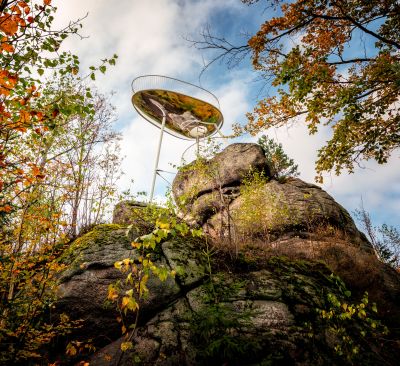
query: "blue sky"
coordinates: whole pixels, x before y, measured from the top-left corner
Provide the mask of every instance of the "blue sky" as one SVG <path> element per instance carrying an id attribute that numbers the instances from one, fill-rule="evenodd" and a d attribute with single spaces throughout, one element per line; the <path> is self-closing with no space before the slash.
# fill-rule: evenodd
<path id="1" fill-rule="evenodd" d="M 88 13 L 88 17 L 83 22 L 82 35 L 88 37 L 82 40 L 76 37 L 67 40 L 64 46 L 80 57 L 83 71 L 89 66 L 98 63 L 100 59 L 118 54 L 117 65 L 104 75 L 97 78 L 96 85 L 103 93 L 115 92 L 111 100 L 117 108 L 118 118 L 115 128 L 123 133 L 122 148 L 124 176 L 120 183 L 121 190 L 130 187 L 134 191 L 149 191 L 158 137 L 158 130 L 141 119 L 131 106 L 131 82 L 135 77 L 145 74 L 159 74 L 179 78 L 196 84 L 203 65 L 209 56 L 194 49 L 184 38 L 197 37 L 202 28 L 208 24 L 215 32 L 239 43 L 244 43 L 244 34 L 255 32 L 264 19 L 271 12 L 263 10 L 263 4 L 249 7 L 238 0 L 121 0 L 114 3 L 103 0 L 53 0 L 58 9 L 57 24 L 63 25 Z M 387 165 L 380 166 L 372 162 L 365 163 L 351 175 L 343 174 L 339 177 L 327 174 L 322 187 L 350 212 L 358 207 L 362 196 L 365 207 L 377 223 L 397 224 L 400 205 L 400 169 L 399 152 L 395 152 Z M 261 84 L 253 82 L 257 75 L 252 72 L 247 61 L 238 67 L 228 70 L 225 65 L 214 64 L 201 78 L 201 85 L 209 89 L 219 98 L 222 112 L 225 118 L 223 132 L 229 134 L 233 122 L 245 123 L 245 114 L 254 107 Z M 282 143 L 289 156 L 299 164 L 302 179 L 312 183 L 315 175 L 314 164 L 317 149 L 328 139 L 330 129 L 322 129 L 317 135 L 309 136 L 304 125 L 299 124 L 294 127 L 271 130 L 266 133 Z M 190 143 L 165 135 L 159 168 L 173 171 L 171 164 L 179 164 L 181 155 Z M 166 185 L 159 178 L 156 193 L 160 198 L 165 191 Z M 244 137 L 240 141 L 256 141 L 256 138 Z M 130 186 L 131 178 L 135 184 Z"/>

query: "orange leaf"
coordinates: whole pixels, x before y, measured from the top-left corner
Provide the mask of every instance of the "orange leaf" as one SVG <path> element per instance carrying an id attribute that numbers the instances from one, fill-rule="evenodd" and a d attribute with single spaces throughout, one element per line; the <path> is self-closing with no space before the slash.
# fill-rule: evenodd
<path id="1" fill-rule="evenodd" d="M 31 167 L 32 174 L 33 176 L 37 176 L 41 174 L 40 168 L 35 165 Z"/>
<path id="2" fill-rule="evenodd" d="M 0 212 L 3 211 L 8 213 L 12 211 L 12 207 L 8 205 L 4 205 L 6 206 L 0 207 Z"/>
<path id="3" fill-rule="evenodd" d="M 8 96 L 10 93 L 11 92 L 7 89 L 2 87 L 0 87 L 0 95 Z"/>
<path id="4" fill-rule="evenodd" d="M 50 5 L 51 1 L 52 0 L 44 0 L 44 5 Z"/>
<path id="5" fill-rule="evenodd" d="M 26 26 L 26 22 L 25 21 L 22 17 L 18 17 L 18 18 L 17 20 L 20 26 L 24 27 Z"/>
<path id="6" fill-rule="evenodd" d="M 17 17 L 9 15 L 5 15 L 0 17 L 0 29 L 4 32 L 9 35 L 13 35 L 17 32 L 18 28 L 18 24 Z"/>
<path id="7" fill-rule="evenodd" d="M 31 116 L 29 112 L 25 111 L 20 111 L 20 121 L 23 122 L 29 122 L 31 120 Z"/>
<path id="8" fill-rule="evenodd" d="M 2 90 L 0 92 L 3 92 L 2 94 L 8 95 L 10 89 L 14 88 L 17 82 L 17 77 L 10 74 L 8 71 L 4 70 L 0 70 L 0 89 L 5 89 L 7 90 L 8 88 L 8 92 L 5 92 Z"/>
<path id="9" fill-rule="evenodd" d="M 21 15 L 21 11 L 20 8 L 16 5 L 15 5 L 10 8 L 11 12 L 15 13 L 17 15 Z"/>
<path id="10" fill-rule="evenodd" d="M 8 42 L 8 38 L 7 37 L 3 37 L 1 40 L 1 51 L 3 51 L 10 52 L 10 53 L 14 51 L 14 47 Z"/>

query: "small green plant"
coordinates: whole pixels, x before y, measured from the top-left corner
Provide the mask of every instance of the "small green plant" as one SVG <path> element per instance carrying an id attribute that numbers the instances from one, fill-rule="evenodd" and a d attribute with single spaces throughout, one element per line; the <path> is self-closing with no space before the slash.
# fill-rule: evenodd
<path id="1" fill-rule="evenodd" d="M 298 165 L 294 163 L 294 160 L 288 157 L 288 156 L 284 151 L 282 145 L 277 143 L 273 140 L 264 135 L 263 135 L 258 139 L 258 143 L 263 150 L 267 160 L 268 165 L 271 171 L 271 177 L 280 181 L 284 181 L 289 177 L 295 177 L 299 176 Z"/>
<path id="2" fill-rule="evenodd" d="M 384 339 L 388 332 L 388 328 L 381 323 L 381 321 L 375 318 L 378 312 L 376 303 L 370 303 L 366 291 L 359 303 L 354 303 L 350 302 L 351 293 L 340 278 L 332 274 L 329 279 L 334 284 L 339 293 L 328 292 L 325 297 L 325 304 L 324 308 L 316 309 L 318 326 L 323 326 L 333 339 L 335 355 L 345 359 L 352 364 L 357 362 L 362 352 L 367 348 L 372 350 L 371 344 L 376 343 L 377 340 Z M 308 336 L 313 337 L 312 330 Z M 310 325 L 309 329 L 313 329 Z"/>
<path id="3" fill-rule="evenodd" d="M 377 256 L 380 260 L 396 269 L 400 268 L 400 230 L 396 227 L 383 224 L 379 227 L 374 225 L 369 214 L 365 209 L 362 202 L 359 209 L 356 209 L 354 213 L 356 218 L 360 223 L 374 249 Z"/>
<path id="4" fill-rule="evenodd" d="M 252 240 L 257 239 L 268 243 L 271 239 L 271 233 L 281 228 L 283 223 L 288 223 L 294 220 L 296 216 L 293 211 L 288 205 L 285 198 L 280 194 L 268 189 L 268 180 L 263 172 L 255 171 L 250 171 L 242 181 L 240 189 L 240 206 L 236 209 L 232 209 L 232 220 L 237 238 L 243 243 L 251 238 Z"/>
<path id="5" fill-rule="evenodd" d="M 138 258 L 126 258 L 116 262 L 113 266 L 122 272 L 127 274 L 124 285 L 120 280 L 114 284 L 110 284 L 108 290 L 108 300 L 116 304 L 120 314 L 117 320 L 121 325 L 121 330 L 126 339 L 121 344 L 121 350 L 124 352 L 134 347 L 132 340 L 134 338 L 139 319 L 140 311 L 143 302 L 149 295 L 149 290 L 146 284 L 151 276 L 156 276 L 161 282 L 165 281 L 170 277 L 174 278 L 177 272 L 184 271 L 179 268 L 175 270 L 171 270 L 165 266 L 156 264 L 153 259 L 154 254 L 157 250 L 160 243 L 170 238 L 179 236 L 183 236 L 201 237 L 203 232 L 199 229 L 190 229 L 185 223 L 177 221 L 177 219 L 165 214 L 161 213 L 156 221 L 154 230 L 149 234 L 138 237 L 132 242 L 132 246 L 138 255 Z M 129 313 L 134 313 L 134 320 L 133 324 L 129 324 L 127 317 Z"/>
<path id="6" fill-rule="evenodd" d="M 206 309 L 199 311 L 193 318 L 194 322 L 192 328 L 193 336 L 196 341 L 198 349 L 199 350 L 197 356 L 200 361 L 207 365 L 212 364 L 221 364 L 230 363 L 260 348 L 260 343 L 255 339 L 243 335 L 243 329 L 246 325 L 251 326 L 250 322 L 252 315 L 251 309 L 243 310 L 239 312 L 228 304 L 218 303 L 209 304 Z"/>
<path id="7" fill-rule="evenodd" d="M 371 313 L 377 313 L 377 308 L 375 303 L 369 305 L 368 294 L 366 291 L 360 303 L 348 303 L 344 301 L 340 301 L 336 295 L 332 293 L 327 293 L 327 309 L 317 309 L 318 317 L 328 326 L 329 331 L 335 335 L 335 344 L 334 349 L 338 356 L 345 357 L 348 361 L 352 361 L 356 360 L 362 348 L 361 342 L 365 343 L 372 339 L 381 338 L 388 334 L 388 329 L 378 320 L 372 317 Z M 352 334 L 354 332 L 359 334 Z"/>
<path id="8" fill-rule="evenodd" d="M 203 251 L 208 263 L 209 280 L 203 285 L 204 291 L 201 296 L 201 302 L 205 305 L 191 315 L 191 325 L 192 337 L 196 344 L 197 352 L 197 359 L 200 363 L 205 365 L 218 364 L 238 364 L 239 360 L 245 356 L 261 348 L 260 342 L 252 337 L 246 336 L 243 330 L 251 327 L 251 319 L 255 314 L 248 304 L 244 304 L 240 309 L 236 308 L 232 300 L 244 287 L 246 283 L 238 281 L 227 283 L 226 279 L 222 274 L 218 275 L 212 275 L 211 258 L 216 252 L 207 248 L 207 250 Z"/>

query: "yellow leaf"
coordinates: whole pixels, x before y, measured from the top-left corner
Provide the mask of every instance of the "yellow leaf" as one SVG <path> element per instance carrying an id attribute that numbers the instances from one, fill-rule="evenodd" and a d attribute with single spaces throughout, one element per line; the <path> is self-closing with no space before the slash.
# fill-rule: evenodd
<path id="1" fill-rule="evenodd" d="M 69 342 L 66 348 L 66 354 L 72 356 L 76 355 L 77 354 L 77 350 L 74 345 L 73 345 L 70 343 Z"/>
<path id="2" fill-rule="evenodd" d="M 166 223 L 158 221 L 157 223 L 160 228 L 163 229 L 170 229 L 170 224 L 168 222 Z"/>
<path id="3" fill-rule="evenodd" d="M 126 266 L 128 266 L 131 262 L 132 261 L 128 258 L 125 259 L 121 262 Z"/>
<path id="4" fill-rule="evenodd" d="M 109 361 L 108 362 L 112 360 L 112 356 L 108 354 L 104 355 L 104 357 L 105 361 Z"/>
<path id="5" fill-rule="evenodd" d="M 128 290 L 124 293 L 127 293 L 125 294 L 131 297 L 133 296 L 133 289 L 129 289 L 131 290 Z"/>
<path id="6" fill-rule="evenodd" d="M 113 301 L 118 298 L 118 292 L 111 284 L 108 289 L 108 297 L 107 297 L 108 299 Z"/>
<path id="7" fill-rule="evenodd" d="M 122 302 L 122 303 L 121 307 L 124 308 L 129 304 L 130 300 L 130 298 L 128 297 L 123 297 Z"/>
<path id="8" fill-rule="evenodd" d="M 142 244 L 137 242 L 132 242 L 131 244 L 133 248 L 139 249 L 140 248 Z"/>
<path id="9" fill-rule="evenodd" d="M 133 348 L 133 346 L 132 342 L 122 342 L 120 347 L 123 353 L 124 352 L 128 350 Z"/>

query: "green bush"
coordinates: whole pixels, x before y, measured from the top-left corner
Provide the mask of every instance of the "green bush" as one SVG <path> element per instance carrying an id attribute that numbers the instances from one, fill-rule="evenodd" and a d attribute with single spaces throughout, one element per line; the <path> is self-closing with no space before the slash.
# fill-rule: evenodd
<path id="1" fill-rule="evenodd" d="M 295 177 L 299 176 L 298 165 L 294 163 L 293 159 L 289 158 L 283 149 L 282 144 L 278 143 L 264 135 L 258 139 L 258 143 L 262 148 L 267 159 L 267 162 L 270 168 L 271 172 L 271 177 L 278 180 L 284 180 L 289 177 Z"/>

